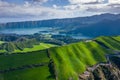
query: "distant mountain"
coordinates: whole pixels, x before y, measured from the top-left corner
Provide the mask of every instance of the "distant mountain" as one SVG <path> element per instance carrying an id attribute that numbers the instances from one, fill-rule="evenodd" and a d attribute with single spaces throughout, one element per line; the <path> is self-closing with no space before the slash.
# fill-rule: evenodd
<path id="1" fill-rule="evenodd" d="M 89 36 L 94 37 L 103 35 L 107 36 L 114 35 L 120 35 L 120 19 L 116 20 L 104 20 L 100 22 L 93 24 L 88 25 L 85 27 L 80 27 L 74 30 L 69 32 L 69 33 L 73 33 L 76 34 L 80 33 L 86 36 Z"/>
<path id="2" fill-rule="evenodd" d="M 107 14 L 96 15 L 87 17 L 83 17 L 71 18 L 59 19 L 45 20 L 37 21 L 33 21 L 19 22 L 14 22 L 8 23 L 0 24 L 0 29 L 1 29 L 8 28 L 6 29 L 11 28 L 28 28 L 43 27 L 71 27 L 75 26 L 78 27 L 82 27 L 87 24 L 91 24 L 96 23 L 103 20 L 115 20 L 120 19 L 120 14 L 113 14 L 105 13 Z"/>

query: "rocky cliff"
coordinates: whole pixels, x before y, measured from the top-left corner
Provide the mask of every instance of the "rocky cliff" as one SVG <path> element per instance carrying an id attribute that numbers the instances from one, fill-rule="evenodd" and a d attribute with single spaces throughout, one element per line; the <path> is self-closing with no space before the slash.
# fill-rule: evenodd
<path id="1" fill-rule="evenodd" d="M 100 63 L 92 67 L 89 67 L 86 72 L 85 72 L 81 75 L 79 77 L 80 80 L 120 80 L 120 56 L 118 55 L 116 56 L 110 56 L 109 58 L 109 62 L 105 63 Z"/>

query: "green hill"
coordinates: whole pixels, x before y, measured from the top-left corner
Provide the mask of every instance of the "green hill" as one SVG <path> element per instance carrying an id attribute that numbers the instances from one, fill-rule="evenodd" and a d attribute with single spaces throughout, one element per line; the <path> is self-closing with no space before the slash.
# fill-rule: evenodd
<path id="1" fill-rule="evenodd" d="M 58 46 L 56 45 L 45 43 L 41 43 L 38 45 L 33 45 L 33 48 L 25 48 L 22 50 L 16 50 L 14 51 L 15 53 L 20 52 L 29 52 L 34 51 L 47 49 L 48 48 Z"/>
<path id="2" fill-rule="evenodd" d="M 57 46 L 57 45 L 45 43 L 41 43 L 36 41 L 36 42 L 33 40 L 29 40 L 31 41 L 27 41 L 13 42 L 4 42 L 6 43 L 1 42 L 0 47 L 0 53 L 11 53 L 15 52 L 13 53 L 24 52 L 28 52 L 40 50 L 46 49 L 52 47 Z"/>
<path id="3" fill-rule="evenodd" d="M 96 41 L 99 43 L 106 45 L 106 47 L 107 47 L 114 50 L 120 50 L 120 43 L 119 45 L 120 41 L 120 36 L 114 37 L 106 37 L 102 36 L 97 38 L 96 37 Z"/>
<path id="4" fill-rule="evenodd" d="M 42 50 L 37 51 L 27 52 L 12 54 L 6 54 L 8 55 L 2 54 L 0 56 L 0 80 L 55 80 L 53 79 L 62 80 L 67 80 L 71 79 L 73 80 L 77 80 L 79 79 L 79 75 L 83 73 L 87 68 L 87 67 L 92 66 L 101 62 L 106 62 L 106 58 L 105 56 L 106 54 L 110 54 L 114 53 L 111 51 L 116 50 L 120 50 L 120 36 L 112 37 L 105 37 L 101 36 L 103 37 L 99 37 L 93 40 L 82 41 L 80 42 L 67 45 L 64 46 L 54 47 L 47 49 L 40 51 Z"/>
<path id="5" fill-rule="evenodd" d="M 105 56 L 106 54 L 110 54 L 112 53 L 111 50 L 120 50 L 120 45 L 119 47 L 120 43 L 119 40 L 120 36 L 116 36 L 118 37 L 114 37 L 115 38 L 117 39 L 115 40 L 114 41 L 113 37 L 103 37 L 96 38 L 95 40 L 91 41 L 81 42 L 72 44 L 65 46 L 54 48 L 52 48 L 50 49 L 51 57 L 53 60 L 55 67 L 56 71 L 55 73 L 58 78 L 58 79 L 63 80 L 73 79 L 74 80 L 78 80 L 78 78 L 79 74 L 83 73 L 86 69 L 88 66 L 92 66 L 96 64 L 101 62 L 105 62 L 106 60 Z M 109 49 L 108 49 L 102 46 L 104 45 L 109 47 Z M 102 43 L 102 44 L 100 44 L 96 41 L 101 41 Z"/>

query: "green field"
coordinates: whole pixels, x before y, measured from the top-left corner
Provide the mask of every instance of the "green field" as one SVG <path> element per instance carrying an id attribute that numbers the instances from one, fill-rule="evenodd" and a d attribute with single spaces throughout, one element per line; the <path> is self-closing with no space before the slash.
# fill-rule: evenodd
<path id="1" fill-rule="evenodd" d="M 18 70 L 10 72 L 8 72 L 4 74 L 0 74 L 0 80 L 55 80 L 53 78 L 49 78 L 49 76 L 52 74 L 50 74 L 48 66 L 41 66 L 43 67 L 39 67 L 30 69 Z"/>
<path id="2" fill-rule="evenodd" d="M 0 44 L 5 43 L 2 41 L 0 41 Z"/>
<path id="3" fill-rule="evenodd" d="M 45 43 L 41 43 L 38 45 L 33 45 L 33 47 L 31 48 L 25 48 L 22 50 L 15 49 L 12 53 L 17 53 L 30 52 L 39 50 L 43 50 L 48 48 L 58 46 L 56 45 Z M 0 50 L 0 53 L 7 53 L 7 51 L 5 50 Z"/>
<path id="4" fill-rule="evenodd" d="M 46 63 L 45 64 L 44 66 L 33 67 L 31 68 L 27 68 L 20 70 L 16 70 L 10 71 L 3 73 L 0 74 L 0 80 L 54 80 L 55 78 L 55 77 L 59 80 L 70 80 L 68 79 L 76 80 L 80 80 L 78 79 L 79 74 L 83 73 L 87 68 L 87 67 L 92 66 L 101 62 L 106 62 L 105 54 L 110 54 L 113 52 L 110 50 L 120 50 L 120 36 L 115 36 L 117 37 L 99 37 L 89 42 L 85 41 L 83 41 L 76 43 L 71 44 L 63 46 L 53 47 L 50 45 L 42 43 L 39 47 L 39 45 L 34 46 L 31 50 L 31 48 L 25 48 L 25 50 L 21 53 L 21 51 L 17 51 L 19 52 L 18 54 L 16 50 L 16 54 L 9 54 L 5 55 L 5 54 L 0 55 L 0 70 L 7 70 L 14 69 L 22 67 L 24 67 L 27 65 L 42 64 Z M 52 61 L 52 67 L 49 66 L 51 61 Z M 56 76 L 53 78 L 52 74 Z M 50 49 L 45 49 L 46 47 Z M 104 47 L 107 46 L 108 48 Z M 45 50 L 40 50 L 43 49 Z M 50 47 L 52 48 L 49 48 Z"/>
<path id="5" fill-rule="evenodd" d="M 42 50 L 44 51 L 37 51 L 23 54 L 19 54 L 5 55 L 0 55 L 0 62 L 1 66 L 0 64 L 0 70 L 4 70 L 10 68 L 15 68 L 20 66 L 27 65 L 36 64 L 49 62 L 49 57 L 48 59 L 46 50 Z"/>
<path id="6" fill-rule="evenodd" d="M 34 45 L 33 48 L 25 48 L 22 50 L 16 50 L 14 51 L 15 53 L 20 52 L 29 52 L 33 51 L 42 50 L 52 47 L 55 47 L 56 45 L 45 43 L 41 43 L 38 45 Z"/>
<path id="7" fill-rule="evenodd" d="M 21 53 L 17 54 L 1 55 L 0 58 L 0 70 L 5 71 L 3 70 L 18 69 L 14 71 L 9 71 L 3 74 L 0 74 L 0 80 L 2 80 L 2 79 L 4 76 L 4 80 L 44 80 L 51 79 L 51 80 L 53 79 L 48 77 L 52 74 L 50 74 L 49 67 L 48 68 L 49 61 L 50 59 L 48 58 L 46 50 L 42 50 L 44 51 L 37 51 L 28 53 L 20 54 Z M 28 65 L 33 65 L 35 64 L 46 64 L 43 66 L 41 66 L 29 68 L 21 69 L 19 71 L 19 68 L 23 68 L 27 66 Z"/>

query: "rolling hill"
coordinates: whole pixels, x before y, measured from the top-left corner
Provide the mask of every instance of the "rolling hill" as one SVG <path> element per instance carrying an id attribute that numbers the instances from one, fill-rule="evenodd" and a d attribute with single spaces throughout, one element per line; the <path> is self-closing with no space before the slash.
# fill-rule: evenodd
<path id="1" fill-rule="evenodd" d="M 120 42 L 118 40 L 120 39 L 116 40 L 115 40 L 111 37 L 99 37 L 92 41 L 84 42 L 83 42 L 72 44 L 66 46 L 54 48 L 50 49 L 51 56 L 56 67 L 56 76 L 59 78 L 57 79 L 64 80 L 62 79 L 67 80 L 71 78 L 74 80 L 78 80 L 78 78 L 79 74 L 83 73 L 87 68 L 88 66 L 92 66 L 96 64 L 101 62 L 105 62 L 106 60 L 105 55 L 113 53 L 110 51 L 115 50 L 120 50 Z M 106 46 L 110 48 L 108 49 L 102 45 L 104 44 Z M 103 42 L 102 43 L 102 44 L 98 43 L 97 41 Z"/>
<path id="2" fill-rule="evenodd" d="M 79 79 L 79 75 L 83 73 L 87 68 L 95 65 L 96 64 L 103 62 L 107 62 L 106 57 L 106 55 L 111 54 L 113 54 L 115 50 L 120 51 L 120 36 L 108 37 L 102 36 L 91 40 L 82 41 L 80 42 L 71 44 L 57 47 L 50 48 L 45 50 L 41 50 L 29 52 L 20 53 L 12 54 L 1 54 L 0 57 L 0 65 L 1 63 L 0 70 L 0 80 L 4 79 L 5 80 L 56 80 L 69 80 L 67 79 L 77 80 Z"/>

